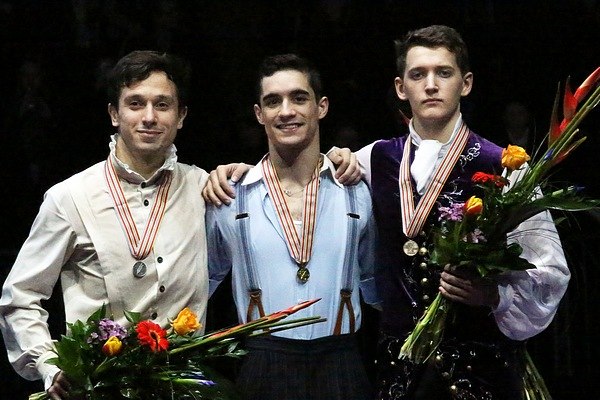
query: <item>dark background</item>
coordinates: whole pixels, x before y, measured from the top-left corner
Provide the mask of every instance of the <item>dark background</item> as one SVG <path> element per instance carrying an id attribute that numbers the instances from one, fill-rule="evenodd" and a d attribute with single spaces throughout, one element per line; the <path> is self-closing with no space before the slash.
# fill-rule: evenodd
<path id="1" fill-rule="evenodd" d="M 156 49 L 187 57 L 193 68 L 193 87 L 188 116 L 176 142 L 180 160 L 209 170 L 221 163 L 236 161 L 256 162 L 266 149 L 263 132 L 252 112 L 255 67 L 265 55 L 295 51 L 313 60 L 323 73 L 326 94 L 330 99 L 330 113 L 322 124 L 323 151 L 334 143 L 356 149 L 375 140 L 399 135 L 407 129 L 399 123 L 398 108 L 407 109 L 396 100 L 392 84 L 395 76 L 393 42 L 410 30 L 439 22 L 459 29 L 469 46 L 475 87 L 463 105 L 463 114 L 472 129 L 502 144 L 505 140 L 501 113 L 509 102 L 519 101 L 529 109 L 536 140 L 541 142 L 548 128 L 549 116 L 557 86 L 570 75 L 574 88 L 600 64 L 600 3 L 595 0 L 568 1 L 450 0 L 365 1 L 337 0 L 307 1 L 126 1 L 74 0 L 70 1 L 0 0 L 0 136 L 3 147 L 0 162 L 1 201 L 0 208 L 0 278 L 3 282 L 35 216 L 45 190 L 53 184 L 106 157 L 110 126 L 102 84 L 102 71 L 133 49 Z M 560 230 L 574 276 L 555 322 L 543 333 L 529 342 L 529 347 L 555 399 L 594 398 L 598 390 L 598 293 L 598 215 L 590 212 L 571 219 Z M 597 152 L 600 132 L 599 110 L 593 111 L 581 127 L 589 140 L 565 163 L 554 178 L 584 185 L 589 196 L 599 196 Z M 20 399 L 40 387 L 18 378 L 0 352 L 0 398 Z M 229 293 L 222 293 L 210 302 L 209 329 L 230 321 Z M 56 297 L 47 303 L 52 313 L 51 329 L 58 334 L 63 328 L 60 298 Z M 377 316 L 368 313 L 363 341 L 370 350 Z"/>

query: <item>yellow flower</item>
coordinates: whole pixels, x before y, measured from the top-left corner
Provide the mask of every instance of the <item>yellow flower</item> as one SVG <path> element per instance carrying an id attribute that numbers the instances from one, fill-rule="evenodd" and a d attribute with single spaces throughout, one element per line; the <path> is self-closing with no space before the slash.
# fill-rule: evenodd
<path id="1" fill-rule="evenodd" d="M 506 149 L 503 149 L 502 154 L 502 158 L 501 162 L 503 167 L 511 171 L 517 170 L 526 162 L 530 160 L 530 157 L 522 147 L 513 145 L 508 145 Z"/>
<path id="2" fill-rule="evenodd" d="M 113 356 L 118 355 L 121 351 L 122 347 L 122 343 L 120 339 L 119 338 L 115 336 L 111 336 L 105 343 L 102 348 L 102 352 L 106 355 L 109 356 Z"/>
<path id="3" fill-rule="evenodd" d="M 482 199 L 475 196 L 471 196 L 464 204 L 463 208 L 465 216 L 472 216 L 481 214 L 481 213 L 483 209 L 483 203 Z"/>
<path id="4" fill-rule="evenodd" d="M 187 307 L 180 311 L 176 319 L 171 322 L 171 324 L 175 331 L 179 335 L 184 335 L 190 332 L 197 330 L 201 325 L 198 321 L 197 316 Z"/>

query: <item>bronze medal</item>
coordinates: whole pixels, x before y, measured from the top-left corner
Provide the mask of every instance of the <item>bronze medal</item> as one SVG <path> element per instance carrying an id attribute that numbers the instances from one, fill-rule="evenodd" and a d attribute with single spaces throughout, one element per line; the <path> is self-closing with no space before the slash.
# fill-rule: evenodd
<path id="1" fill-rule="evenodd" d="M 411 257 L 416 255 L 419 251 L 419 247 L 417 243 L 413 240 L 408 240 L 403 246 L 403 250 L 406 255 Z"/>
<path id="2" fill-rule="evenodd" d="M 297 274 L 297 278 L 300 283 L 304 284 L 309 280 L 310 274 L 310 272 L 307 267 L 301 266 L 298 269 Z"/>

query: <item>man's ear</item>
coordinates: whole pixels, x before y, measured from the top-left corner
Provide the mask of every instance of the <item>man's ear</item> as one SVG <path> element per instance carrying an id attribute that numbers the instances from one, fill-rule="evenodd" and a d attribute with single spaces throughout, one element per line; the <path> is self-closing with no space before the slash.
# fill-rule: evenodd
<path id="1" fill-rule="evenodd" d="M 470 92 L 472 90 L 473 82 L 473 75 L 470 71 L 463 76 L 463 88 L 461 92 L 461 96 L 467 96 Z"/>
<path id="2" fill-rule="evenodd" d="M 118 111 L 116 107 L 110 103 L 109 103 L 107 108 L 111 121 L 112 126 L 117 127 L 119 126 Z"/>
<path id="3" fill-rule="evenodd" d="M 322 97 L 317 104 L 319 109 L 319 119 L 323 118 L 327 115 L 328 111 L 329 102 L 327 97 Z"/>
<path id="4" fill-rule="evenodd" d="M 403 81 L 400 77 L 396 77 L 394 81 L 395 88 L 396 92 L 397 95 L 400 100 L 407 100 L 407 96 L 404 92 Z"/>
<path id="5" fill-rule="evenodd" d="M 183 126 L 183 122 L 185 118 L 187 115 L 188 110 L 187 106 L 184 106 L 179 112 L 179 118 L 177 126 L 177 129 L 181 129 Z"/>
<path id="6" fill-rule="evenodd" d="M 254 105 L 254 110 L 257 121 L 262 125 L 264 125 L 264 121 L 262 115 L 262 111 L 261 107 L 257 104 Z"/>

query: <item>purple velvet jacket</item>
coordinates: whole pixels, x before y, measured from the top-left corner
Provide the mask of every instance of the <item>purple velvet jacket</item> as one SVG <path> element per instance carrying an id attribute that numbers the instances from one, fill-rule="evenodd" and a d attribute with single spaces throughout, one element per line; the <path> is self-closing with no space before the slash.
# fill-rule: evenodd
<path id="1" fill-rule="evenodd" d="M 384 313 L 382 313 L 381 329 L 385 334 L 403 338 L 413 329 L 417 318 L 422 315 L 424 307 L 429 304 L 437 292 L 440 273 L 418 267 L 425 260 L 406 256 L 401 248 L 407 239 L 402 230 L 399 189 L 399 168 L 407 136 L 403 137 L 380 141 L 375 144 L 371 153 L 371 183 L 374 211 L 379 231 L 378 266 L 376 277 L 379 291 L 383 301 Z M 501 173 L 501 147 L 471 132 L 467 145 L 450 175 L 425 225 L 429 227 L 437 222 L 437 210 L 439 206 L 447 206 L 449 202 L 464 202 L 472 195 L 480 194 L 470 181 L 474 172 Z M 457 325 L 468 329 L 472 324 L 478 333 L 483 329 L 493 332 L 493 337 L 502 337 L 488 309 L 469 308 L 468 316 L 464 313 L 464 321 Z M 426 227 L 423 233 L 416 239 L 420 246 L 428 244 Z M 463 306 L 458 305 L 458 316 L 459 320 Z M 415 205 L 420 198 L 415 190 Z M 414 157 L 414 150 L 410 157 Z"/>

